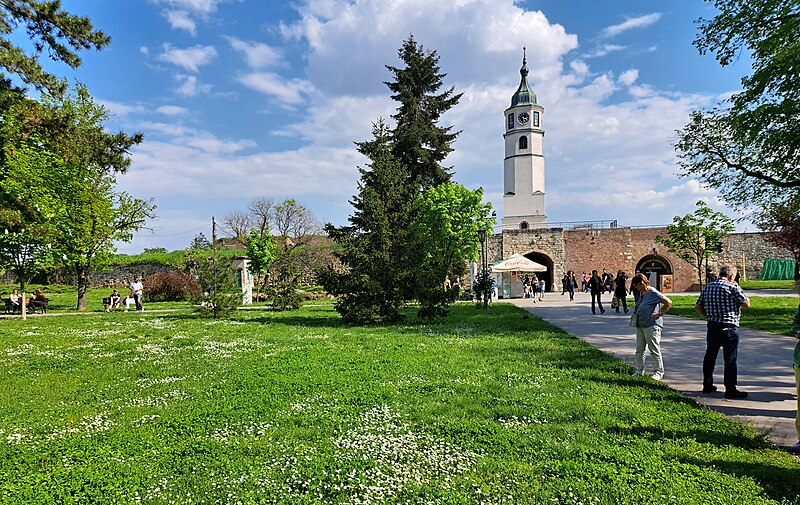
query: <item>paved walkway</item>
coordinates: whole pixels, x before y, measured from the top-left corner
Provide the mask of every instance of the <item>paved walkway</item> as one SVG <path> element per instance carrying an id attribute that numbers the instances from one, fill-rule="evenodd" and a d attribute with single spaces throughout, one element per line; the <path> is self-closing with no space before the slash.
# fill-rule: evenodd
<path id="1" fill-rule="evenodd" d="M 705 350 L 706 322 L 668 315 L 662 336 L 662 352 L 666 372 L 663 382 L 696 401 L 767 434 L 777 446 L 790 446 L 798 441 L 794 423 L 796 407 L 796 392 L 792 361 L 795 338 L 741 327 L 738 360 L 738 386 L 749 393 L 749 398 L 742 400 L 725 400 L 722 394 L 722 351 L 718 358 L 715 377 L 719 392 L 712 394 L 702 394 L 702 361 Z M 628 324 L 629 317 L 623 313 L 617 314 L 609 307 L 611 295 L 604 295 L 605 315 L 591 315 L 589 294 L 576 293 L 574 302 L 570 302 L 567 294 L 548 293 L 543 301 L 534 304 L 531 299 L 519 299 L 505 300 L 525 309 L 595 347 L 633 366 L 635 350 L 635 331 Z M 649 352 L 645 351 L 646 366 L 650 366 Z M 748 296 L 760 296 L 760 293 L 748 292 Z"/>

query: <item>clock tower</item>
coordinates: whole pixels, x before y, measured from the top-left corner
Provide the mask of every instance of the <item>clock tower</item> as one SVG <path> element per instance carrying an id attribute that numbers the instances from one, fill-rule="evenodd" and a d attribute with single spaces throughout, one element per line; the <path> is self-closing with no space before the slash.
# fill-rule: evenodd
<path id="1" fill-rule="evenodd" d="M 537 104 L 536 96 L 527 83 L 528 69 L 524 52 L 522 66 L 520 70 L 521 80 L 519 87 L 511 99 L 511 106 L 505 110 L 505 126 L 504 191 L 502 229 L 506 230 L 536 228 L 546 228 L 543 141 L 543 107 Z"/>

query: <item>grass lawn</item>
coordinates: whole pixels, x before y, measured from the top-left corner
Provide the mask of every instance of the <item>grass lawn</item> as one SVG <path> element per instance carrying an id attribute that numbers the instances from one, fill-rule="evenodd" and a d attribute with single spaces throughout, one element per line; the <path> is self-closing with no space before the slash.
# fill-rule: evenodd
<path id="1" fill-rule="evenodd" d="M 746 290 L 755 289 L 794 289 L 795 283 L 793 280 L 751 280 L 747 281 L 740 281 L 741 287 Z"/>
<path id="2" fill-rule="evenodd" d="M 793 316 L 800 303 L 800 298 L 795 297 L 751 297 L 751 308 L 742 311 L 740 326 L 791 336 L 790 330 Z M 674 302 L 670 314 L 697 319 L 703 319 L 694 309 L 698 296 L 673 296 L 668 297 Z"/>
<path id="3" fill-rule="evenodd" d="M 45 293 L 48 299 L 48 312 L 62 312 L 75 311 L 77 306 L 77 290 L 75 286 L 59 285 L 55 284 L 47 285 L 26 285 L 26 298 L 32 297 L 35 288 L 41 288 Z M 112 289 L 103 288 L 87 289 L 87 311 L 103 312 L 102 299 L 112 294 Z M 191 302 L 145 302 L 145 309 L 190 308 Z M 0 297 L 7 298 L 13 289 L 18 289 L 18 285 L 0 284 Z M 120 289 L 120 293 L 124 298 L 128 293 L 128 289 Z"/>
<path id="4" fill-rule="evenodd" d="M 631 378 L 629 367 L 513 306 L 497 303 L 487 313 L 461 303 L 447 320 L 431 323 L 410 319 L 401 325 L 344 326 L 330 305 L 309 306 L 297 312 L 244 311 L 227 320 L 203 320 L 189 313 L 107 314 L 0 320 L 0 504 L 70 503 L 244 503 L 639 504 L 800 504 L 800 461 L 766 443 L 757 433 L 704 408 L 658 382 Z"/>

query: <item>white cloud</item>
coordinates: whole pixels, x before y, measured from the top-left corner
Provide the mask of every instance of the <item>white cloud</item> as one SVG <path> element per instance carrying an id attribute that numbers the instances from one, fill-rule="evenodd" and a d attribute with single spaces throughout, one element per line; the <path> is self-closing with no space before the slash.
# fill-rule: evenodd
<path id="1" fill-rule="evenodd" d="M 606 27 L 602 32 L 603 36 L 612 37 L 629 30 L 639 28 L 643 28 L 651 25 L 657 22 L 661 17 L 661 13 L 653 13 L 651 14 L 645 15 L 633 18 L 627 18 L 624 22 L 614 25 Z"/>
<path id="2" fill-rule="evenodd" d="M 108 100 L 99 100 L 99 104 L 103 106 L 113 117 L 119 118 L 144 111 L 145 107 L 138 105 L 131 105 Z"/>
<path id="3" fill-rule="evenodd" d="M 171 105 L 164 105 L 166 106 L 161 106 L 156 109 L 157 113 L 168 116 L 178 116 L 187 114 L 188 110 L 184 107 L 177 106 Z"/>
<path id="4" fill-rule="evenodd" d="M 193 47 L 183 49 L 174 47 L 167 43 L 163 47 L 163 52 L 158 56 L 159 60 L 167 62 L 189 71 L 197 73 L 200 67 L 207 65 L 213 61 L 218 55 L 217 50 L 212 46 L 205 46 L 197 45 Z"/>
<path id="5" fill-rule="evenodd" d="M 280 63 L 282 58 L 280 50 L 266 44 L 255 42 L 249 42 L 233 37 L 225 37 L 228 41 L 233 49 L 243 54 L 247 64 L 250 68 L 257 69 L 261 69 L 274 66 Z"/>
<path id="6" fill-rule="evenodd" d="M 614 44 L 603 44 L 592 51 L 583 56 L 589 58 L 596 58 L 600 57 L 605 56 L 613 52 L 617 52 L 625 50 L 626 46 Z"/>
<path id="7" fill-rule="evenodd" d="M 619 75 L 618 80 L 621 84 L 628 86 L 633 85 L 638 78 L 638 74 L 639 74 L 637 69 L 630 69 L 623 72 Z"/>
<path id="8" fill-rule="evenodd" d="M 209 93 L 211 89 L 211 85 L 202 84 L 195 75 L 179 75 L 181 74 L 175 76 L 175 78 L 180 84 L 176 91 L 179 95 L 187 97 L 192 97 Z"/>
<path id="9" fill-rule="evenodd" d="M 185 30 L 193 36 L 196 36 L 196 24 L 188 12 L 181 10 L 169 10 L 165 14 L 170 25 L 173 29 L 178 29 Z"/>
<path id="10" fill-rule="evenodd" d="M 396 107 L 383 83 L 393 78 L 383 65 L 400 65 L 396 51 L 411 32 L 425 48 L 438 51 L 446 88 L 452 85 L 464 94 L 459 104 L 445 115 L 441 123 L 463 131 L 444 165 L 455 166 L 454 179 L 471 188 L 482 186 L 498 213 L 502 214 L 504 111 L 519 81 L 523 45 L 527 47 L 529 79 L 544 112 L 547 205 L 550 221 L 617 219 L 621 225 L 666 224 L 676 215 L 693 212 L 696 199 L 715 197 L 692 179 L 676 179 L 675 154 L 671 144 L 675 130 L 686 122 L 690 111 L 716 103 L 716 97 L 666 91 L 642 81 L 635 67 L 618 74 L 594 63 L 591 69 L 584 59 L 626 49 L 623 45 L 607 44 L 577 59 L 578 38 L 536 11 L 526 11 L 514 0 L 461 0 L 446 2 L 415 0 L 302 0 L 297 6 L 301 20 L 280 26 L 279 32 L 308 51 L 300 56 L 307 62 L 306 75 L 298 78 L 279 74 L 289 62 L 277 47 L 227 36 L 232 49 L 243 54 L 251 71 L 234 77 L 238 83 L 267 97 L 268 106 L 295 112 L 301 104 L 306 115 L 244 138 L 227 138 L 177 122 L 180 107 L 168 105 L 157 109 L 160 121 L 144 124 L 147 142 L 136 148 L 133 167 L 121 181 L 132 194 L 153 194 L 162 209 L 177 200 L 210 202 L 202 208 L 242 209 L 250 198 L 261 196 L 309 198 L 309 207 L 324 219 L 342 225 L 351 211 L 347 202 L 356 191 L 357 167 L 365 162 L 352 143 L 370 138 L 371 123 L 379 117 L 389 119 Z M 181 93 L 187 97 L 211 92 L 195 75 L 178 75 Z M 193 73 L 209 62 L 202 59 L 176 59 L 170 62 Z M 647 25 L 645 17 L 617 25 L 616 33 Z M 645 194 L 644 203 L 632 195 Z M 214 80 L 215 92 L 224 85 Z M 269 136 L 280 138 L 272 145 Z"/>
<path id="11" fill-rule="evenodd" d="M 181 10 L 193 13 L 197 15 L 207 15 L 215 12 L 220 4 L 229 2 L 231 0 L 155 0 L 155 2 L 162 5 L 166 5 L 175 9 Z"/>
<path id="12" fill-rule="evenodd" d="M 311 93 L 314 89 L 312 84 L 307 81 L 296 79 L 285 80 L 277 74 L 268 72 L 255 72 L 239 77 L 238 81 L 247 87 L 264 94 L 273 97 L 286 104 L 300 104 L 303 100 L 303 96 Z"/>

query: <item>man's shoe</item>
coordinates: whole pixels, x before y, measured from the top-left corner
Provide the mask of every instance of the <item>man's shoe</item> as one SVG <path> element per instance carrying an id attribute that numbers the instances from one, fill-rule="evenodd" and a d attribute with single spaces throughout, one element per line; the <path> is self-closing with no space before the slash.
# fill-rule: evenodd
<path id="1" fill-rule="evenodd" d="M 788 452 L 793 455 L 800 455 L 800 442 L 799 442 L 789 448 Z"/>
<path id="2" fill-rule="evenodd" d="M 713 385 L 709 386 L 704 386 L 702 390 L 702 393 L 707 394 L 713 393 L 717 391 L 717 387 Z"/>
<path id="3" fill-rule="evenodd" d="M 659 372 L 658 372 L 651 374 L 651 378 L 655 380 L 659 380 L 659 381 L 663 379 L 663 373 Z"/>
<path id="4" fill-rule="evenodd" d="M 629 311 L 629 309 L 624 309 L 624 313 L 627 314 Z"/>
<path id="5" fill-rule="evenodd" d="M 601 310 L 601 315 L 605 313 L 606 311 L 605 310 Z"/>
<path id="6" fill-rule="evenodd" d="M 643 375 L 643 371 L 636 370 L 631 376 L 632 377 L 638 377 Z"/>
<path id="7" fill-rule="evenodd" d="M 724 398 L 729 399 L 743 399 L 748 397 L 748 393 L 743 391 L 735 390 L 731 391 L 726 391 L 724 394 Z"/>

